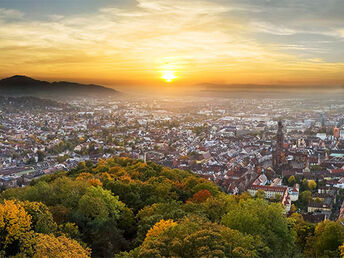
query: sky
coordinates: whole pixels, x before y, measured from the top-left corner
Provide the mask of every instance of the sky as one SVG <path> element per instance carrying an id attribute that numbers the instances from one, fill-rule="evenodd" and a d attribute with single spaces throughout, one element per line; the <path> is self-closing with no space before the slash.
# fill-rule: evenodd
<path id="1" fill-rule="evenodd" d="M 71 80 L 80 82 L 97 83 L 110 86 L 123 85 L 140 85 L 145 88 L 151 85 L 187 86 L 204 83 L 228 84 L 311 85 L 344 85 L 344 0 L 206 0 L 202 1 L 186 0 L 11 0 L 0 0 L 0 78 L 19 74 L 49 80 Z"/>

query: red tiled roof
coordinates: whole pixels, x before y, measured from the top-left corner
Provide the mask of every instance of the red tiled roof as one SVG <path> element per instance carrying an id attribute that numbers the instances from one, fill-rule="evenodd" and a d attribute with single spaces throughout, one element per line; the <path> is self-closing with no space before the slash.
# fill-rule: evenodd
<path id="1" fill-rule="evenodd" d="M 265 186 L 255 185 L 251 185 L 249 189 L 258 190 L 268 191 L 277 192 L 283 192 L 287 190 L 287 187 L 277 186 Z"/>
<path id="2" fill-rule="evenodd" d="M 344 173 L 344 169 L 333 169 L 332 168 L 331 173 Z"/>

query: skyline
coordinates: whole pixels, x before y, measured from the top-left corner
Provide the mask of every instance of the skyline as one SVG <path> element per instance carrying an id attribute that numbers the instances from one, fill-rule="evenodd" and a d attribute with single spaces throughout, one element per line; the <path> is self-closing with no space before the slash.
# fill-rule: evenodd
<path id="1" fill-rule="evenodd" d="M 166 84 L 166 77 L 175 79 L 167 85 L 187 86 L 202 83 L 232 84 L 303 85 L 344 85 L 344 77 L 344 4 L 341 0 L 271 1 L 247 0 L 243 1 L 181 1 L 163 0 L 115 1 L 57 1 L 12 1 L 4 0 L 0 5 L 0 61 L 2 65 L 0 78 L 21 74 L 41 79 L 54 80 L 66 79 L 80 82 L 97 83 L 109 86 L 127 85 L 158 86 Z"/>

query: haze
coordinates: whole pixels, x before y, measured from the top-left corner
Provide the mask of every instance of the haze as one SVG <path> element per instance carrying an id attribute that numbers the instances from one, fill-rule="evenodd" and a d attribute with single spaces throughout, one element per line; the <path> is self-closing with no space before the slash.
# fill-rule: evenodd
<path id="1" fill-rule="evenodd" d="M 305 85 L 344 85 L 344 2 L 340 0 L 293 0 L 269 1 L 247 0 L 189 1 L 173 0 L 102 1 L 81 0 L 69 1 L 65 0 L 57 1 L 29 0 L 23 1 L 3 0 L 0 4 L 0 78 L 22 73 L 39 79 L 54 80 L 70 80 L 131 89 L 133 86 L 146 88 L 150 86 L 187 88 L 191 85 L 203 83 L 228 84 Z M 164 79 L 166 74 L 176 76 L 168 84 Z"/>

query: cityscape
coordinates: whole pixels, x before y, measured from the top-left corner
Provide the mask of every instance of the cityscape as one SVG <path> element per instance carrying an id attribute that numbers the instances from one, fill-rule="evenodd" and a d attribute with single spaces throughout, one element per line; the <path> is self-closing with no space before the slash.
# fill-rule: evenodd
<path id="1" fill-rule="evenodd" d="M 330 218 L 335 219 L 341 216 L 342 189 L 344 189 L 344 104 L 340 101 L 319 100 L 315 105 L 315 100 L 290 98 L 284 99 L 269 98 L 263 99 L 254 99 L 191 97 L 152 98 L 140 96 L 136 96 L 129 99 L 120 97 L 113 99 L 76 100 L 66 105 L 60 105 L 56 102 L 49 103 L 43 108 L 39 105 L 39 111 L 24 106 L 11 109 L 3 109 L 1 113 L 1 184 L 3 189 L 27 185 L 33 179 L 62 170 L 67 171 L 83 161 L 91 160 L 95 163 L 100 159 L 105 159 L 115 156 L 151 161 L 164 166 L 191 171 L 219 185 L 223 191 L 232 194 L 240 194 L 247 191 L 254 197 L 260 190 L 265 193 L 267 199 L 273 201 L 280 200 L 288 213 L 292 209 L 300 211 L 306 219 L 315 222 Z M 310 192 L 306 186 L 310 182 L 314 183 Z M 40 102 L 39 98 L 33 101 Z"/>
<path id="2" fill-rule="evenodd" d="M 338 0 L 24 0 L 0 0 L 0 257 L 59 258 L 344 258 L 344 0 Z"/>

